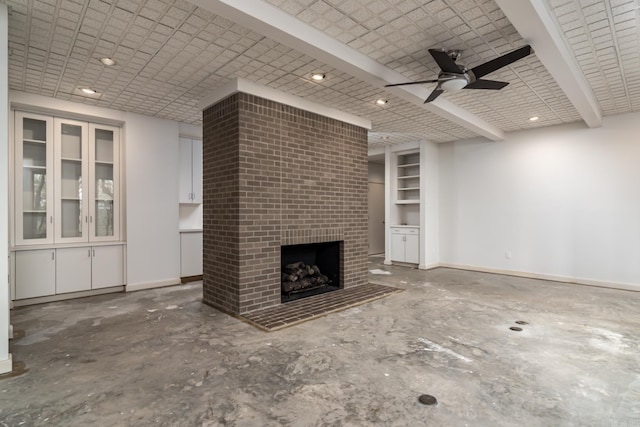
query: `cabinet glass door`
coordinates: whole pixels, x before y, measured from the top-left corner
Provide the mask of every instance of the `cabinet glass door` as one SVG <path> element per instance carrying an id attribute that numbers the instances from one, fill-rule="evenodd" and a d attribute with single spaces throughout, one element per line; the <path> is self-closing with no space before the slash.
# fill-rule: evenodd
<path id="1" fill-rule="evenodd" d="M 86 153 L 88 145 L 87 138 L 87 123 L 55 119 L 56 139 L 56 179 L 55 186 L 57 194 L 56 201 L 56 241 L 73 242 L 88 241 L 87 184 L 88 157 Z"/>
<path id="2" fill-rule="evenodd" d="M 92 170 L 93 200 L 91 208 L 90 221 L 92 240 L 116 240 L 119 234 L 118 225 L 119 210 L 118 203 L 118 139 L 119 133 L 117 128 L 106 126 L 91 125 L 91 146 Z"/>
<path id="3" fill-rule="evenodd" d="M 52 183 L 50 175 L 50 165 L 52 161 L 52 132 L 50 119 L 43 117 L 16 112 L 16 238 L 17 242 L 26 244 L 47 242 L 52 240 L 53 220 L 52 207 L 49 201 L 52 196 Z"/>

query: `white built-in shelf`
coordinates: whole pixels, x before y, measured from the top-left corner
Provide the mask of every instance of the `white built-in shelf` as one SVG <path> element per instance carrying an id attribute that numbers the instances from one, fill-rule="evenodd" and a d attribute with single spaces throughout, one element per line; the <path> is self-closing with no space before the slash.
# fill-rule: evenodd
<path id="1" fill-rule="evenodd" d="M 418 152 L 412 152 L 397 155 L 397 164 L 396 175 L 397 181 L 396 204 L 419 204 L 420 182 L 420 165 Z"/>
<path id="2" fill-rule="evenodd" d="M 74 158 L 70 158 L 62 157 L 61 160 L 64 161 L 83 162 L 82 161 L 82 159 Z"/>
<path id="3" fill-rule="evenodd" d="M 23 139 L 23 142 L 29 143 L 33 143 L 46 144 L 47 142 L 43 140 L 27 139 Z"/>
<path id="4" fill-rule="evenodd" d="M 418 163 L 404 163 L 402 164 L 398 164 L 398 168 L 407 168 L 421 165 Z M 399 157 L 400 159 L 400 156 Z"/>
<path id="5" fill-rule="evenodd" d="M 23 168 L 26 169 L 33 169 L 46 170 L 46 166 L 28 165 L 23 165 Z"/>

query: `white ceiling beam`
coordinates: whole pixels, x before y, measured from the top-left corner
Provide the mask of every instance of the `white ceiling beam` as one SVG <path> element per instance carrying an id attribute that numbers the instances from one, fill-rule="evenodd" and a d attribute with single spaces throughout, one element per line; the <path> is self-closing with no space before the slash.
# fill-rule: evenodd
<path id="1" fill-rule="evenodd" d="M 504 134 L 501 130 L 471 113 L 441 98 L 427 104 L 422 104 L 431 91 L 419 86 L 412 86 L 389 88 L 384 88 L 385 84 L 408 81 L 403 75 L 373 60 L 367 56 L 344 44 L 272 5 L 261 0 L 244 1 L 230 0 L 186 0 L 190 3 L 259 33 L 286 46 L 304 53 L 329 65 L 399 97 L 491 140 L 498 141 L 504 139 Z"/>
<path id="2" fill-rule="evenodd" d="M 602 123 L 602 114 L 597 101 L 584 75 L 578 65 L 572 51 L 568 48 L 563 35 L 547 6 L 545 0 L 496 0 L 498 5 L 515 28 L 520 34 L 533 48 L 537 57 L 555 80 L 589 127 L 600 127 Z"/>

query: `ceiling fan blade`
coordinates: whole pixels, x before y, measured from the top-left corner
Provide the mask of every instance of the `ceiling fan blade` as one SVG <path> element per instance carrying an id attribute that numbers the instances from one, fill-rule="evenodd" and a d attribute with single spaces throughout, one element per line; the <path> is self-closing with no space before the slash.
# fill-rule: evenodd
<path id="1" fill-rule="evenodd" d="M 436 62 L 443 72 L 448 73 L 454 73 L 459 74 L 463 72 L 453 59 L 445 52 L 441 50 L 435 49 L 429 49 L 430 53 Z"/>
<path id="2" fill-rule="evenodd" d="M 509 84 L 508 82 L 504 82 L 489 80 L 478 79 L 474 82 L 467 85 L 462 89 L 483 89 L 498 90 L 503 88 Z"/>
<path id="3" fill-rule="evenodd" d="M 477 66 L 471 69 L 476 78 L 479 78 L 490 73 L 508 65 L 531 54 L 532 50 L 530 45 L 527 45 L 520 48 L 484 63 Z"/>
<path id="4" fill-rule="evenodd" d="M 435 83 L 439 81 L 438 79 L 433 79 L 431 80 L 426 80 L 411 82 L 400 83 L 394 84 L 388 84 L 383 87 L 390 87 L 406 85 L 410 85 L 428 83 Z"/>
<path id="5" fill-rule="evenodd" d="M 439 95 L 443 93 L 444 91 L 438 87 L 439 88 L 434 89 L 428 97 L 424 102 L 425 104 L 431 102 L 436 99 Z"/>

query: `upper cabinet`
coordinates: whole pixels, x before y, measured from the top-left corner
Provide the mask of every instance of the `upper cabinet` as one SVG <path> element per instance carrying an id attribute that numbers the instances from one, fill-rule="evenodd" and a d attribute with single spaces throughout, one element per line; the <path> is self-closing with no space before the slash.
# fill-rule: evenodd
<path id="1" fill-rule="evenodd" d="M 53 239 L 53 170 L 53 118 L 44 116 L 27 114 L 16 112 L 15 136 L 16 140 L 15 155 L 15 216 L 16 238 L 17 244 L 28 244 L 51 243 Z"/>
<path id="2" fill-rule="evenodd" d="M 119 128 L 111 126 L 90 124 L 89 129 L 90 140 L 89 167 L 90 199 L 89 210 L 90 241 L 110 241 L 119 239 L 119 214 L 120 210 L 119 203 Z"/>
<path id="3" fill-rule="evenodd" d="M 203 156 L 202 147 L 202 141 L 188 138 L 180 138 L 179 143 L 180 179 L 179 186 L 179 203 L 186 204 L 202 204 L 202 161 Z"/>
<path id="4" fill-rule="evenodd" d="M 119 128 L 16 111 L 15 132 L 16 136 L 15 161 L 16 176 L 15 183 L 15 202 L 16 245 L 24 245 L 50 243 L 72 243 L 119 240 Z"/>

